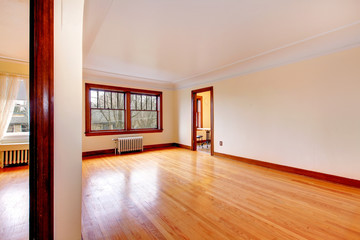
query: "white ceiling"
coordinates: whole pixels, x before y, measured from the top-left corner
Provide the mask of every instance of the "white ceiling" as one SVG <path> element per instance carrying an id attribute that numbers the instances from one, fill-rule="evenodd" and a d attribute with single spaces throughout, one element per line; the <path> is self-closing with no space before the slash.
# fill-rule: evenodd
<path id="1" fill-rule="evenodd" d="M 0 0 L 0 57 L 5 58 L 17 59 L 19 60 L 28 61 L 29 57 L 29 0 Z"/>
<path id="2" fill-rule="evenodd" d="M 355 46 L 360 45 L 360 0 L 354 0 L 152 0 L 85 0 L 83 50 L 84 76 L 88 78 L 110 78 L 114 81 L 130 80 L 134 82 L 146 82 L 150 85 L 156 84 L 168 87 L 185 87 L 200 83 L 209 82 L 260 70 Z M 0 0 L 0 57 L 28 60 L 28 40 L 29 36 L 28 17 L 29 0 Z"/>
<path id="3" fill-rule="evenodd" d="M 176 1 L 162 0 L 151 1 L 143 0 L 130 1 L 126 0 L 86 0 L 84 20 L 84 68 L 123 78 L 128 78 L 158 82 L 161 81 L 179 84 L 187 82 L 188 85 L 197 81 L 205 81 L 216 80 L 212 74 L 221 70 L 222 74 L 217 74 L 216 79 L 229 75 L 236 75 L 236 68 L 231 73 L 223 71 L 236 64 L 238 70 L 250 60 L 287 48 L 322 37 L 359 24 L 360 16 L 360 0 L 195 0 L 180 0 Z M 358 36 L 339 43 L 347 45 L 360 42 L 360 31 Z M 336 48 L 343 47 L 337 44 Z M 327 44 L 330 39 L 325 39 Z M 256 66 L 259 68 L 267 66 Z M 324 49 L 328 51 L 333 49 Z"/>

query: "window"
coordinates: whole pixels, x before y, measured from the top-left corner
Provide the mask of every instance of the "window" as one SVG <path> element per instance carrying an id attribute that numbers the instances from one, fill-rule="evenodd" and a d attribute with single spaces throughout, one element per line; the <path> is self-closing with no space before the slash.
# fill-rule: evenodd
<path id="1" fill-rule="evenodd" d="M 124 130 L 125 122 L 124 114 L 125 110 L 125 95 L 123 92 L 107 91 L 94 89 L 90 90 L 91 110 L 91 130 Z"/>
<path id="2" fill-rule="evenodd" d="M 13 114 L 11 119 L 7 130 L 6 135 L 12 135 L 16 134 L 17 135 L 22 133 L 24 134 L 28 134 L 29 130 L 29 103 L 28 105 L 26 90 L 25 85 L 23 81 L 20 81 L 19 91 L 16 98 L 14 107 Z"/>
<path id="3" fill-rule="evenodd" d="M 202 128 L 203 124 L 203 117 L 202 100 L 202 96 L 197 96 L 196 99 L 196 127 L 198 128 Z"/>
<path id="4" fill-rule="evenodd" d="M 131 93 L 131 129 L 158 129 L 158 101 L 159 97 L 155 95 L 139 94 L 135 94 Z"/>
<path id="5" fill-rule="evenodd" d="M 86 130 L 85 134 L 88 136 L 114 134 L 131 133 L 162 132 L 162 92 L 125 88 L 91 84 L 86 84 Z"/>

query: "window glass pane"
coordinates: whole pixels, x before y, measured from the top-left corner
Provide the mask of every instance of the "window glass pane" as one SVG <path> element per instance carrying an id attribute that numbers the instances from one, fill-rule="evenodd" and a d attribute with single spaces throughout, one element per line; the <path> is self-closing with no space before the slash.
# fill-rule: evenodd
<path id="1" fill-rule="evenodd" d="M 21 125 L 21 131 L 24 132 L 29 132 L 29 124 L 25 124 Z"/>
<path id="2" fill-rule="evenodd" d="M 117 97 L 117 93 L 115 92 L 111 92 L 112 98 L 112 107 L 110 108 L 115 109 L 119 108 L 118 107 L 118 104 L 117 99 L 118 101 Z"/>
<path id="3" fill-rule="evenodd" d="M 16 100 L 15 103 L 13 114 L 7 130 L 8 133 L 25 132 L 29 132 L 29 106 L 27 101 L 23 100 Z"/>
<path id="4" fill-rule="evenodd" d="M 107 109 L 111 109 L 111 92 L 105 92 L 105 108 Z"/>
<path id="5" fill-rule="evenodd" d="M 104 91 L 98 91 L 98 108 L 103 108 L 105 107 L 104 102 Z"/>
<path id="6" fill-rule="evenodd" d="M 152 110 L 152 103 L 151 96 L 146 96 L 147 105 L 146 110 Z"/>
<path id="7" fill-rule="evenodd" d="M 141 102 L 141 95 L 135 95 L 137 96 L 136 103 L 136 108 L 137 110 L 141 110 L 142 103 Z"/>
<path id="8" fill-rule="evenodd" d="M 131 105 L 130 103 L 131 107 L 131 110 L 136 110 L 137 104 L 137 95 L 131 94 Z"/>
<path id="9" fill-rule="evenodd" d="M 124 110 L 98 110 L 94 109 L 92 110 L 91 111 L 91 130 L 119 130 L 124 129 Z"/>
<path id="10" fill-rule="evenodd" d="M 97 90 L 92 90 L 90 91 L 91 103 L 91 108 L 97 108 Z"/>
<path id="11" fill-rule="evenodd" d="M 118 93 L 118 108 L 120 109 L 124 109 L 124 93 Z"/>
<path id="12" fill-rule="evenodd" d="M 157 104 L 157 100 L 156 102 L 157 97 L 156 96 L 152 96 L 152 110 L 157 110 L 157 105 L 156 107 Z"/>
<path id="13" fill-rule="evenodd" d="M 146 110 L 146 95 L 142 95 L 142 110 Z"/>
<path id="14" fill-rule="evenodd" d="M 134 129 L 154 128 L 157 128 L 157 112 L 155 111 L 131 111 L 131 128 Z"/>

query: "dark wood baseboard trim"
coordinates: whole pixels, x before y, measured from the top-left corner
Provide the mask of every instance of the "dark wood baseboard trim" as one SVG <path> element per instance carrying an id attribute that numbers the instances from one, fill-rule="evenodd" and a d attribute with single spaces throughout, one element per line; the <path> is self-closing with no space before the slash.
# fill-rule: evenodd
<path id="1" fill-rule="evenodd" d="M 104 155 L 113 154 L 115 153 L 114 149 L 106 149 L 104 150 L 100 150 L 92 151 L 82 152 L 82 157 L 86 157 L 100 155 Z"/>
<path id="2" fill-rule="evenodd" d="M 166 143 L 162 144 L 158 144 L 148 145 L 144 145 L 144 151 L 160 150 L 161 149 L 172 147 L 180 147 L 188 149 L 190 149 L 190 146 L 183 145 L 179 146 L 181 144 L 171 143 Z M 113 148 L 111 149 L 110 149 L 91 151 L 83 152 L 82 155 L 82 157 L 87 157 L 101 155 L 111 155 L 109 154 L 115 155 L 115 152 Z"/>
<path id="3" fill-rule="evenodd" d="M 310 177 L 317 179 L 345 185 L 349 186 L 354 187 L 360 188 L 360 180 L 353 179 L 322 173 L 303 169 L 286 166 L 257 160 L 241 157 L 231 155 L 222 153 L 215 152 L 214 155 L 220 157 L 231 159 L 239 161 L 250 164 L 268 168 L 285 172 L 292 173 L 305 176 Z"/>
<path id="4" fill-rule="evenodd" d="M 186 145 L 177 143 L 174 143 L 173 146 L 180 148 L 185 148 L 183 149 L 191 150 L 191 146 Z"/>
<path id="5" fill-rule="evenodd" d="M 144 151 L 154 150 L 157 149 L 161 149 L 165 148 L 174 147 L 174 143 L 163 143 L 165 144 L 160 144 L 148 145 L 144 145 Z"/>

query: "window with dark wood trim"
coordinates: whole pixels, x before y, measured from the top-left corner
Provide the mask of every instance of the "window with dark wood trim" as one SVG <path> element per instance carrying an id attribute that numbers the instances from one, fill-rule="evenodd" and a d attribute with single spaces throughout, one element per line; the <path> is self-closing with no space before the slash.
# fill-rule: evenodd
<path id="1" fill-rule="evenodd" d="M 113 135 L 127 133 L 139 133 L 162 132 L 162 92 L 146 90 L 92 84 L 85 84 L 86 106 L 86 121 L 85 132 L 86 136 L 103 135 Z"/>
<path id="2" fill-rule="evenodd" d="M 196 99 L 196 127 L 198 128 L 202 128 L 203 126 L 203 111 L 202 96 L 197 96 Z"/>

